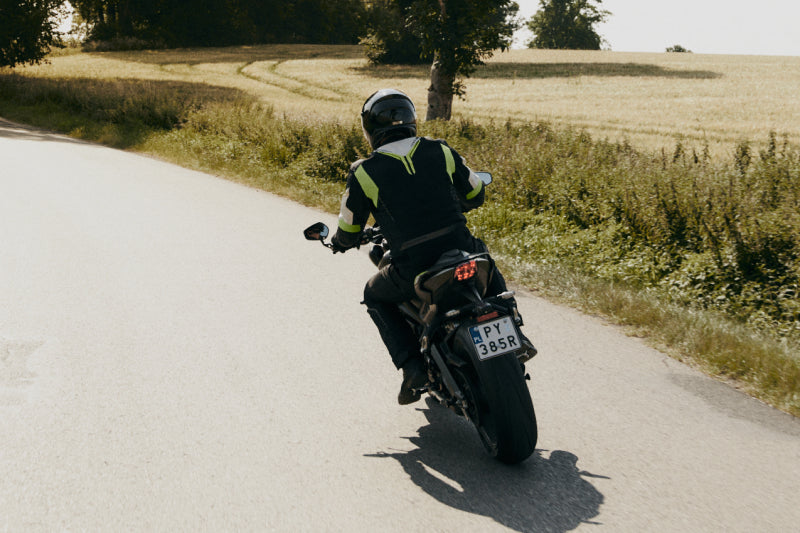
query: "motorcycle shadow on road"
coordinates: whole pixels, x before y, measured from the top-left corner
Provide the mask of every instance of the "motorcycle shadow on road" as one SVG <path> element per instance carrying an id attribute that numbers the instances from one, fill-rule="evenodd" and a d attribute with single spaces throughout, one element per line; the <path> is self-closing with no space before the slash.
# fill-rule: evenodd
<path id="1" fill-rule="evenodd" d="M 413 450 L 393 453 L 380 452 L 366 457 L 389 458 L 397 460 L 416 485 L 441 503 L 462 511 L 489 517 L 506 527 L 523 532 L 563 532 L 572 530 L 584 523 L 599 524 L 590 520 L 597 516 L 605 497 L 586 478 L 609 478 L 579 470 L 577 466 L 578 458 L 570 452 L 558 450 L 550 451 L 548 458 L 543 457 L 546 450 L 537 449 L 533 456 L 520 465 L 506 466 L 492 459 L 485 453 L 474 429 L 468 422 L 430 400 L 426 408 L 420 410 L 430 422 L 418 430 L 418 435 L 407 439 L 417 447 Z"/>

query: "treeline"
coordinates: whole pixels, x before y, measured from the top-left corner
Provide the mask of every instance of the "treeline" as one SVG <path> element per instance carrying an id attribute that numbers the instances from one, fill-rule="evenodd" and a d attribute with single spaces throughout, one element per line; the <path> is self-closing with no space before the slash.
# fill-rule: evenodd
<path id="1" fill-rule="evenodd" d="M 153 45 L 174 46 L 218 46 L 277 42 L 294 43 L 355 44 L 368 24 L 369 3 L 358 0 L 71 0 L 72 5 L 89 28 L 89 40 L 110 41 L 117 39 L 133 39 Z"/>

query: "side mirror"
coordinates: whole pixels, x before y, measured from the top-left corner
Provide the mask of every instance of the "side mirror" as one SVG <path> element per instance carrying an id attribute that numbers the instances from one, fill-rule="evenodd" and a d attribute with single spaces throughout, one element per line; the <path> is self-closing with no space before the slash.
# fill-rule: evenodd
<path id="1" fill-rule="evenodd" d="M 474 172 L 485 185 L 492 183 L 493 179 L 491 173 L 487 172 Z"/>
<path id="2" fill-rule="evenodd" d="M 304 235 L 307 240 L 317 240 L 321 241 L 325 239 L 329 234 L 329 228 L 323 222 L 319 222 L 312 225 L 304 230 Z"/>

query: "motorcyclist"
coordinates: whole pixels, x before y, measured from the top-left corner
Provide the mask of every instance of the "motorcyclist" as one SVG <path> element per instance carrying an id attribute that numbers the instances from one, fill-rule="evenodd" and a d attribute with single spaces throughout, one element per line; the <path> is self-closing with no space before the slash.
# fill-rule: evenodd
<path id="1" fill-rule="evenodd" d="M 416 111 L 413 103 L 407 95 L 395 89 L 382 89 L 371 95 L 362 106 L 361 122 L 364 135 L 373 150 L 369 157 L 355 162 L 350 168 L 340 210 L 338 228 L 331 242 L 335 251 L 342 252 L 358 245 L 369 216 L 373 215 L 392 253 L 392 263 L 378 271 L 366 284 L 363 302 L 376 325 L 396 367 L 404 372 L 398 401 L 401 405 L 414 402 L 420 398 L 419 390 L 427 381 L 418 340 L 396 305 L 414 297 L 414 279 L 448 250 L 459 249 L 471 252 L 487 251 L 485 245 L 469 233 L 463 213 L 482 205 L 485 195 L 483 182 L 465 163 L 464 159 L 444 141 L 417 136 Z M 495 268 L 488 289 L 490 295 L 505 291 L 505 281 Z M 525 339 L 531 358 L 535 353 L 533 346 Z"/>

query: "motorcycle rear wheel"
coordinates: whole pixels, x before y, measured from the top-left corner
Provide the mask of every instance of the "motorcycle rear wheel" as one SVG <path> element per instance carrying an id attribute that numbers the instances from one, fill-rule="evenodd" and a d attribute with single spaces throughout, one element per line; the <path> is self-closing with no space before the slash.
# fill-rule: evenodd
<path id="1" fill-rule="evenodd" d="M 453 374 L 467 401 L 469 407 L 467 415 L 473 423 L 485 448 L 490 455 L 506 464 L 516 464 L 525 460 L 534 452 L 538 436 L 536 417 L 522 367 L 514 354 L 506 354 L 482 362 L 476 367 L 472 366 L 453 369 Z M 455 348 L 462 352 L 471 348 L 462 345 Z"/>

